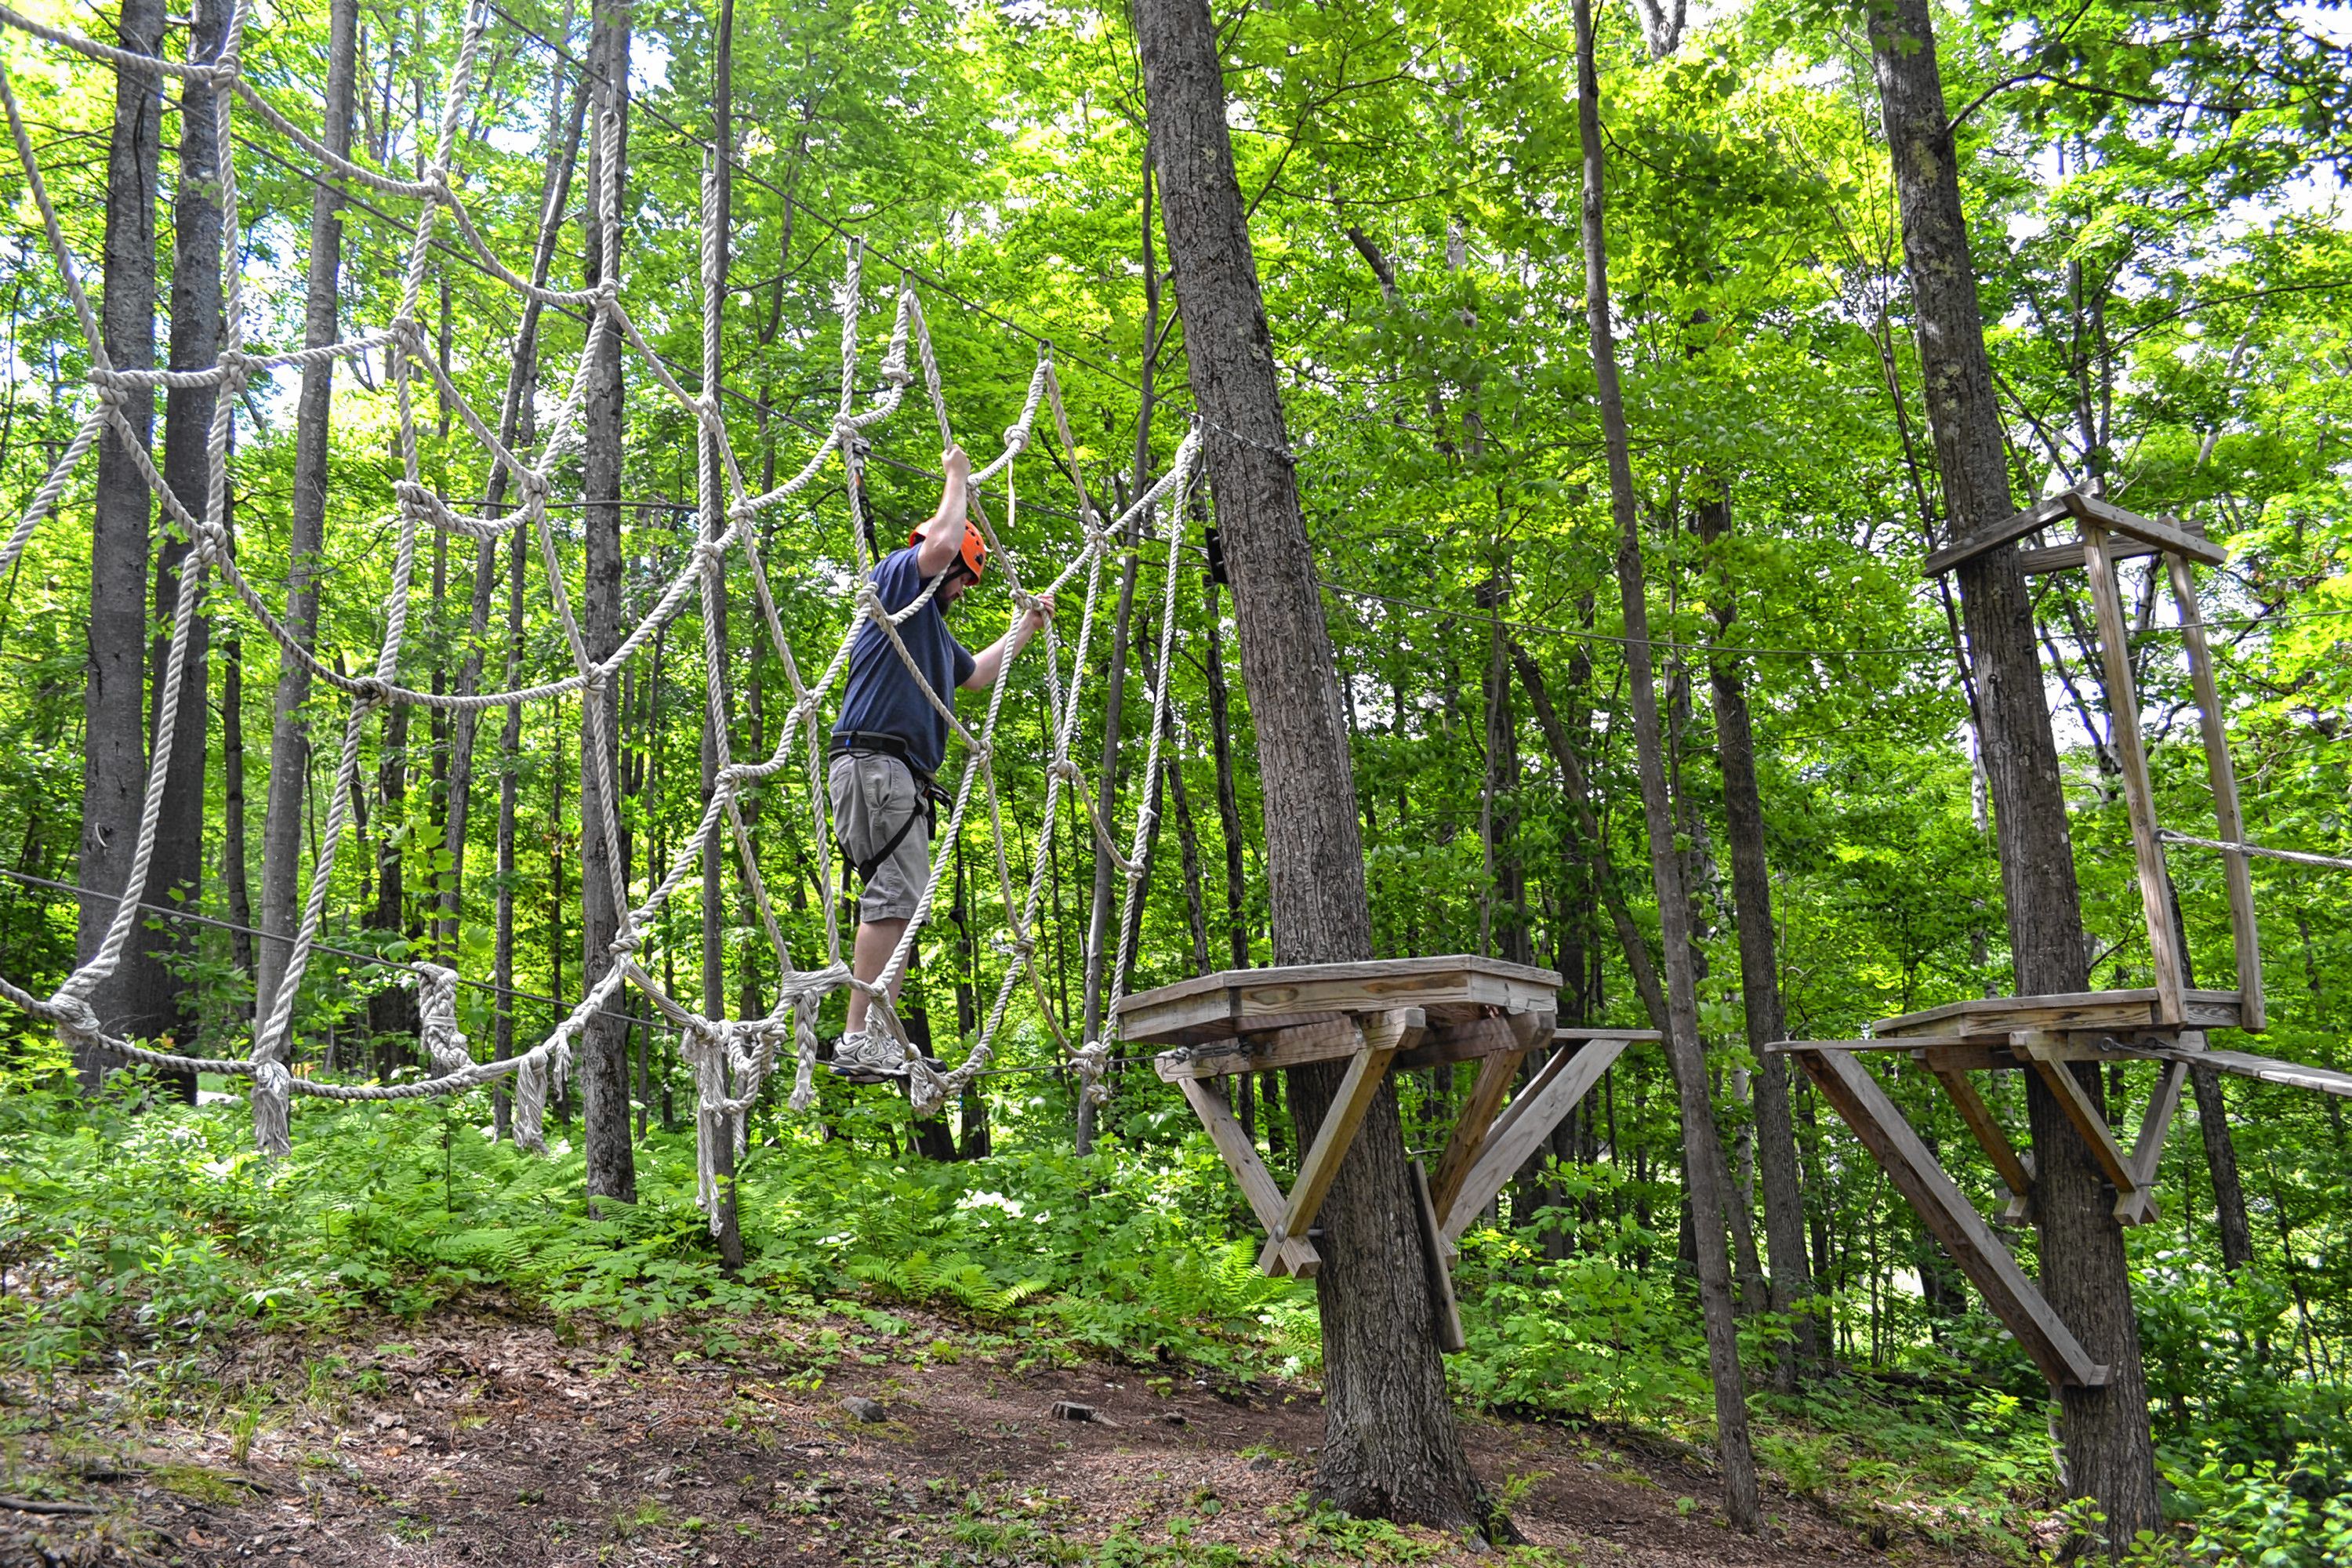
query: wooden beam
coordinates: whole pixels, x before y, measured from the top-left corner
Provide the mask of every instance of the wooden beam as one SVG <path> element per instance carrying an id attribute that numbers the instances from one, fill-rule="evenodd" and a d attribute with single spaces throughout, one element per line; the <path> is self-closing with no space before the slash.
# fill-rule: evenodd
<path id="1" fill-rule="evenodd" d="M 1572 1054 L 1562 1052 L 1548 1061 L 1494 1126 L 1474 1164 L 1465 1173 L 1450 1202 L 1438 1207 L 1440 1233 L 1448 1243 L 1456 1240 L 1613 1063 L 1630 1042 L 1622 1038 L 1595 1040 Z"/>
<path id="2" fill-rule="evenodd" d="M 1507 1019 L 1501 1016 L 1483 1016 L 1441 1026 L 1433 1021 L 1414 1048 L 1402 1053 L 1393 1066 L 1394 1070 L 1415 1070 L 1489 1058 L 1498 1053 L 1515 1053 L 1526 1050 L 1521 1036 Z"/>
<path id="3" fill-rule="evenodd" d="M 1460 1317 L 1458 1302 L 1452 1286 L 1450 1247 L 1440 1234 L 1433 1206 L 1428 1179 L 1419 1160 L 1410 1163 L 1415 1198 L 1416 1219 L 1430 1285 L 1436 1343 L 1443 1353 L 1458 1353 L 1467 1349 Z"/>
<path id="4" fill-rule="evenodd" d="M 2160 1010 L 2158 1024 L 2184 1023 L 2184 966 L 2171 915 L 2170 896 L 2142 731 L 2142 717 L 2130 661 L 2124 609 L 2112 563 L 2105 553 L 2107 531 L 2077 507 L 2104 668 L 2112 737 L 2132 831 L 2137 870 Z M 2069 495 L 2070 507 L 2084 499 Z"/>
<path id="5" fill-rule="evenodd" d="M 2225 564 L 2228 557 L 2226 550 L 2171 522 L 2147 518 L 2103 498 L 2077 490 L 2065 492 L 2057 498 L 2076 519 L 2087 543 L 2092 527 L 2121 534 L 2162 552 L 2216 567 Z"/>
<path id="6" fill-rule="evenodd" d="M 1418 1035 L 1421 1026 L 1412 1021 L 1413 1009 L 1378 1014 L 1362 1021 L 1364 1047 L 1350 1064 L 1303 1161 L 1279 1225 L 1273 1228 L 1269 1247 L 1286 1239 L 1306 1236 L 1370 1103 L 1385 1079 L 1391 1060 L 1402 1045 Z"/>
<path id="7" fill-rule="evenodd" d="M 2015 1200 L 2029 1198 L 2033 1180 L 2030 1170 L 2008 1139 L 1992 1110 L 1963 1071 L 1930 1064 L 1930 1070 L 1943 1085 L 1966 1123 Z"/>
<path id="8" fill-rule="evenodd" d="M 1960 1046 L 1969 1043 L 1969 1036 L 1952 1035 L 1944 1037 L 1929 1036 L 1857 1038 L 1825 1040 L 1781 1040 L 1769 1043 L 1762 1047 L 1765 1053 L 1783 1053 L 1810 1050 L 1872 1051 L 1882 1050 L 1915 1050 L 1937 1046 Z"/>
<path id="9" fill-rule="evenodd" d="M 1439 1161 L 1432 1184 L 1433 1202 L 1439 1215 L 1449 1215 L 1465 1179 L 1484 1145 L 1495 1116 L 1501 1108 L 1526 1054 L 1522 1047 L 1486 1056 L 1481 1062 L 1478 1072 Z"/>
<path id="10" fill-rule="evenodd" d="M 1990 1227 L 1943 1171 L 1869 1072 L 1849 1055 L 1832 1051 L 1802 1051 L 1792 1054 L 1885 1171 L 1890 1178 L 2053 1385 L 2102 1386 L 2109 1368 L 2094 1361 Z"/>
<path id="11" fill-rule="evenodd" d="M 2115 1139 L 2112 1129 L 2074 1074 L 2074 1065 L 2052 1048 L 2064 1043 L 2030 1031 L 2012 1035 L 2012 1047 L 2021 1057 L 2028 1058 L 2058 1102 L 2065 1117 L 2087 1146 L 2103 1174 L 2118 1191 L 2114 1215 L 2120 1224 L 2131 1226 L 2153 1221 L 2156 1213 L 2146 1191 L 2138 1183 L 2129 1157 Z"/>
<path id="12" fill-rule="evenodd" d="M 1973 557 L 2009 543 L 2068 515 L 2063 498 L 2051 498 L 1965 540 L 1932 552 L 1923 565 L 1923 575 L 1930 579 L 1937 578 Z"/>
<path id="13" fill-rule="evenodd" d="M 2145 1049 L 2147 1055 L 2167 1061 L 2184 1061 L 2263 1082 L 2352 1098 L 2352 1072 L 2291 1062 L 2248 1053 L 2210 1049 L 2199 1051 L 2174 1047 L 2154 1047 Z"/>
<path id="14" fill-rule="evenodd" d="M 2183 633 L 2185 653 L 2196 700 L 2219 839 L 2243 843 L 2243 821 L 2210 650 L 2201 616 L 2192 573 L 2185 559 L 2168 559 L 2171 587 Z M 2260 942 L 2248 859 L 2244 854 L 2224 851 L 2222 857 L 2233 936 L 2236 977 L 2242 999 L 2241 1028 L 2258 1033 L 2265 1028 Z"/>
<path id="15" fill-rule="evenodd" d="M 2021 571 L 2029 575 L 2083 568 L 2084 562 L 2084 551 L 2080 540 L 2048 547 L 2021 550 L 2018 558 Z M 2108 552 L 2110 560 L 2116 562 L 2167 553 L 2155 546 L 2129 539 L 2110 542 Z"/>
<path id="16" fill-rule="evenodd" d="M 1265 1167 L 1246 1131 L 1240 1124 L 1218 1090 L 1194 1078 L 1177 1080 L 1179 1088 L 1209 1132 L 1213 1142 L 1262 1226 L 1271 1232 L 1281 1221 L 1286 1203 L 1277 1184 Z M 1274 1247 L 1269 1274 L 1306 1279 L 1314 1277 L 1319 1269 L 1319 1255 L 1305 1237 L 1291 1238 Z"/>
<path id="17" fill-rule="evenodd" d="M 2002 1070 L 2018 1068 L 2021 1065 L 2005 1045 L 1976 1040 L 1956 1044 L 1933 1043 L 1912 1053 L 1913 1059 L 1931 1072 L 1946 1071 L 1967 1072 Z"/>
<path id="18" fill-rule="evenodd" d="M 1969 998 L 1877 1021 L 1871 1027 L 1880 1039 L 1951 1037 L 2002 1042 L 2015 1030 L 2135 1032 L 2159 1027 L 2160 999 L 2153 987 L 2097 992 L 2037 994 L 2020 997 Z M 2242 1015 L 2239 994 L 2233 991 L 2189 990 L 2182 994 L 2185 1016 L 2177 1025 L 2203 1029 L 2239 1027 Z"/>
<path id="19" fill-rule="evenodd" d="M 1165 1081 L 1224 1076 L 1248 1071 L 1276 1070 L 1353 1055 L 1362 1039 L 1357 1024 L 1345 1016 L 1278 1029 L 1229 1042 L 1217 1042 L 1165 1052 L 1154 1058 L 1154 1071 Z M 1416 1025 L 1421 1021 L 1420 1009 L 1411 1009 Z"/>
<path id="20" fill-rule="evenodd" d="M 2184 1061 L 2166 1064 L 2154 1094 L 2144 1110 L 2130 1162 L 2136 1185 L 2144 1193 L 2154 1188 L 2162 1151 L 2191 1068 Z"/>

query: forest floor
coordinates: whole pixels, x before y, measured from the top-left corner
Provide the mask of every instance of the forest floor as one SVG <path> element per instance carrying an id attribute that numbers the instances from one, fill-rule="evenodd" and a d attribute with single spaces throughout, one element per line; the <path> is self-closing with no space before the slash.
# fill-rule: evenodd
<path id="1" fill-rule="evenodd" d="M 1029 1564 L 1207 1565 L 1500 1561 L 1453 1537 L 1338 1519 L 1309 1500 L 1322 1415 L 1311 1392 L 1276 1383 L 1219 1386 L 1175 1369 L 1024 1360 L 1024 1346 L 919 1312 L 838 1314 L 590 1332 L 551 1317 L 476 1307 L 320 1336 L 246 1333 L 213 1345 L 201 1403 L 159 1397 L 152 1370 L 140 1365 L 0 1389 L 0 1568 L 37 1563 L 501 1564 L 873 1565 L 877 1568 L 1029 1568 Z M 1535 1547 L 1512 1557 L 1535 1563 L 1634 1565 L 1987 1563 L 1931 1545 L 1900 1521 L 1845 1520 L 1785 1491 L 1768 1495 L 1769 1532 L 1759 1541 L 1730 1532 L 1703 1458 L 1625 1432 L 1472 1417 L 1465 1423 L 1474 1464 Z M 1091 1406 L 1092 1420 L 1056 1415 L 1059 1402 Z"/>

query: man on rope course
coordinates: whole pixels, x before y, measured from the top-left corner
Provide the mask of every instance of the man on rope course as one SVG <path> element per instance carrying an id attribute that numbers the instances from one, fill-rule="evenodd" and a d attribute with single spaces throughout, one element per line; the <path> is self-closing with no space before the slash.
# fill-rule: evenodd
<path id="1" fill-rule="evenodd" d="M 955 689 L 985 690 L 1054 613 L 1051 595 L 1039 595 L 1003 636 L 977 655 L 964 647 L 949 629 L 944 612 L 982 577 L 989 551 L 968 516 L 970 458 L 959 445 L 946 450 L 943 495 L 932 517 L 911 534 L 908 545 L 881 559 L 869 576 L 884 609 L 895 616 L 921 597 L 928 584 L 945 574 L 929 600 L 896 627 L 914 670 L 873 619 L 862 624 L 853 646 L 840 712 L 831 734 L 828 784 L 835 829 L 845 859 L 863 883 L 851 969 L 859 982 L 870 984 L 883 973 L 927 887 L 936 805 L 950 798 L 936 782 L 950 731 L 938 702 L 952 703 Z M 833 1055 L 835 1071 L 857 1082 L 905 1074 L 904 1053 L 894 1038 L 866 1027 L 871 997 L 864 989 L 850 988 L 845 1032 Z M 904 977 L 890 985 L 894 1004 Z"/>

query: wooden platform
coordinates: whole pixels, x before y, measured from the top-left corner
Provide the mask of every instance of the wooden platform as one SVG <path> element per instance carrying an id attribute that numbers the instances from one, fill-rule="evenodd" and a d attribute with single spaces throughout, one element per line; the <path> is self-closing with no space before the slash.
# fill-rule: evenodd
<path id="1" fill-rule="evenodd" d="M 2116 1193 L 2114 1215 L 2125 1226 L 2150 1223 L 2159 1216 L 2154 1188 L 2163 1145 L 2191 1070 L 2199 1066 L 2261 1081 L 2352 1097 L 2352 1073 L 2209 1047 L 2203 1027 L 2236 1027 L 2242 1014 L 2238 993 L 2190 991 L 2183 994 L 2184 1010 L 2199 1026 L 2160 1024 L 2158 994 L 2151 989 L 1961 1001 L 1882 1020 L 1871 1038 L 1775 1042 L 1765 1048 L 1794 1058 L 1845 1121 L 2053 1384 L 2096 1385 L 2106 1373 L 2094 1363 L 1856 1056 L 1866 1051 L 1900 1051 L 1927 1071 L 1943 1089 L 2010 1194 L 1998 1218 L 2012 1225 L 2028 1215 L 2034 1187 L 2032 1161 L 2017 1148 L 1969 1074 L 2006 1068 L 2031 1071 L 2044 1084 Z M 2160 1069 L 2128 1149 L 2074 1073 L 2083 1063 L 2149 1063 Z"/>
<path id="2" fill-rule="evenodd" d="M 1259 1264 L 1269 1274 L 1312 1278 L 1321 1263 L 1311 1239 L 1313 1223 L 1349 1144 L 1388 1073 L 1476 1060 L 1479 1069 L 1433 1173 L 1414 1166 L 1418 1225 L 1437 1286 L 1436 1314 L 1443 1348 L 1461 1349 L 1459 1323 L 1446 1276 L 1454 1242 L 1631 1043 L 1658 1038 L 1654 1031 L 1554 1027 L 1559 976 L 1555 972 L 1467 955 L 1222 972 L 1124 998 L 1118 1011 L 1124 1038 L 1172 1046 L 1154 1059 L 1157 1075 L 1178 1087 L 1201 1120 L 1268 1236 Z M 1283 1193 L 1214 1079 L 1341 1059 L 1349 1064 L 1333 1103 L 1309 1145 L 1290 1193 Z M 1549 1045 L 1549 1052 L 1514 1097 L 1511 1092 L 1524 1062 Z"/>
<path id="3" fill-rule="evenodd" d="M 2189 990 L 2183 994 L 2184 1017 L 2179 1025 L 2166 1025 L 2160 994 L 2154 987 L 2084 993 L 1966 999 L 1878 1021 L 1870 1027 L 1875 1039 L 1893 1044 L 1912 1037 L 2002 1041 L 2019 1030 L 2137 1032 L 2158 1030 L 2237 1028 L 2243 1026 L 2242 996 L 2236 991 Z"/>
<path id="4" fill-rule="evenodd" d="M 1560 977 L 1552 971 L 1467 955 L 1222 971 L 1125 997 L 1118 1008 L 1121 1037 L 1132 1042 L 1186 1047 L 1400 1006 L 1420 1007 L 1429 1025 L 1441 1030 L 1490 1013 L 1555 1012 Z"/>

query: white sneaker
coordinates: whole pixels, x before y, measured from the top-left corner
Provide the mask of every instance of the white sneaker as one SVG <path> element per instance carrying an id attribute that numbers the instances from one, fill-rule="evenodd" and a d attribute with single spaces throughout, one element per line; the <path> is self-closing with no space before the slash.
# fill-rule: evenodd
<path id="1" fill-rule="evenodd" d="M 904 1052 L 896 1042 L 877 1033 L 863 1031 L 843 1036 L 835 1046 L 833 1065 L 835 1071 L 845 1077 L 868 1079 L 904 1077 L 907 1068 Z"/>

